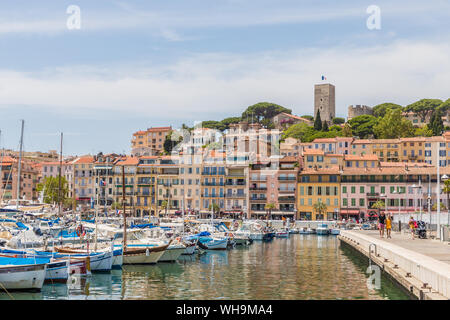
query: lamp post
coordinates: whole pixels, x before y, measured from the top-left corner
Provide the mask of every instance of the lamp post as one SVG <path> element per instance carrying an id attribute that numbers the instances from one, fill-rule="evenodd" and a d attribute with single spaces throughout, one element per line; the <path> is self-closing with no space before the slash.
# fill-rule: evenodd
<path id="1" fill-rule="evenodd" d="M 420 197 L 417 201 L 417 191 L 414 191 L 414 213 L 416 213 L 417 209 L 417 202 L 419 202 L 418 207 L 419 205 L 420 213 L 420 220 L 422 220 L 422 213 L 420 201 Z M 414 189 L 418 189 L 421 196 L 421 191 L 422 187 L 419 183 L 419 185 L 412 184 L 414 185 L 410 186 Z"/>
<path id="2" fill-rule="evenodd" d="M 447 203 L 448 221 L 448 225 L 450 225 L 450 216 L 449 195 L 449 186 L 445 184 L 446 181 L 450 179 L 449 178 L 445 173 L 441 178 L 444 183 L 444 187 L 445 189 L 446 187 L 447 199 Z"/>

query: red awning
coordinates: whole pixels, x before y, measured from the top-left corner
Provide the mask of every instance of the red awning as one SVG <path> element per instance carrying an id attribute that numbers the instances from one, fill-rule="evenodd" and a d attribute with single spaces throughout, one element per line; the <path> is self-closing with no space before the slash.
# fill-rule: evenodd
<path id="1" fill-rule="evenodd" d="M 345 209 L 341 209 L 340 212 L 340 214 L 356 215 L 358 215 L 360 211 L 358 210 Z"/>

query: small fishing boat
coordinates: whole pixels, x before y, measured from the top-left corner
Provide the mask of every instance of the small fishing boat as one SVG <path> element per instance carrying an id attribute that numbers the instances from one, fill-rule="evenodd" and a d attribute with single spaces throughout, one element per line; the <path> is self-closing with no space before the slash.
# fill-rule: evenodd
<path id="1" fill-rule="evenodd" d="M 279 230 L 281 231 L 277 231 L 275 234 L 275 237 L 280 238 L 288 238 L 289 236 L 289 231 L 285 230 Z"/>
<path id="2" fill-rule="evenodd" d="M 149 245 L 151 244 L 141 245 L 136 244 L 128 245 L 123 252 L 123 264 L 153 264 L 157 263 L 168 247 L 169 247 L 170 243 L 169 244 L 159 245 Z"/>
<path id="3" fill-rule="evenodd" d="M 47 263 L 37 263 L 36 259 L 28 258 L 0 257 L 0 279 L 1 287 L 7 290 L 34 290 L 41 291 L 46 275 Z"/>
<path id="4" fill-rule="evenodd" d="M 173 243 L 168 246 L 168 247 L 158 261 L 159 262 L 173 262 L 177 260 L 180 256 L 180 255 L 184 253 L 186 249 L 185 245 L 181 243 Z"/>
<path id="5" fill-rule="evenodd" d="M 185 246 L 186 247 L 182 255 L 193 255 L 195 252 L 197 245 L 197 239 L 190 240 L 184 239 L 183 238 L 183 243 Z"/>
<path id="6" fill-rule="evenodd" d="M 330 233 L 330 231 L 327 225 L 328 224 L 318 224 L 317 228 L 316 229 L 316 234 L 319 235 L 329 235 Z"/>
<path id="7" fill-rule="evenodd" d="M 339 235 L 340 233 L 340 229 L 336 228 L 334 228 L 330 230 L 331 235 Z"/>
<path id="8" fill-rule="evenodd" d="M 228 238 L 221 238 L 211 237 L 209 238 L 200 238 L 198 242 L 199 249 L 200 248 L 206 250 L 227 250 Z"/>
<path id="9" fill-rule="evenodd" d="M 310 228 L 304 227 L 299 230 L 299 234 L 314 234 L 314 230 L 313 230 Z"/>

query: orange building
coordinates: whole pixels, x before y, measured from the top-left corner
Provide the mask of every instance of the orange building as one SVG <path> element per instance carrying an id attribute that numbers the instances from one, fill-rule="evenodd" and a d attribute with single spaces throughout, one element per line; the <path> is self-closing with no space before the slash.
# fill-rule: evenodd
<path id="1" fill-rule="evenodd" d="M 132 151 L 132 156 L 149 156 L 158 155 L 164 151 L 164 142 L 166 138 L 172 131 L 172 127 L 171 126 L 167 127 L 155 127 L 149 128 L 145 131 L 138 131 L 134 133 L 131 143 Z"/>

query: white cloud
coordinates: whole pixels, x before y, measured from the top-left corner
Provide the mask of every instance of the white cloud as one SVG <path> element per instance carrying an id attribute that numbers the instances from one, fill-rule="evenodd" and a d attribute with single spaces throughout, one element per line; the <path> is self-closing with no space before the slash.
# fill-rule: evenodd
<path id="1" fill-rule="evenodd" d="M 68 67 L 37 74 L 0 70 L 0 100 L 3 106 L 22 105 L 50 108 L 60 112 L 85 113 L 93 111 L 107 112 L 112 111 L 126 111 L 143 117 L 164 119 L 168 121 L 191 119 L 201 120 L 218 118 L 225 114 L 240 114 L 246 106 L 261 101 L 271 101 L 293 109 L 296 114 L 313 114 L 313 85 L 320 82 L 320 76 L 325 75 L 336 87 L 336 102 L 338 115 L 346 115 L 348 104 L 364 104 L 371 105 L 389 101 L 401 104 L 407 104 L 421 98 L 449 98 L 450 64 L 448 57 L 449 43 L 421 43 L 397 42 L 389 45 L 366 48 L 338 47 L 327 49 L 308 49 L 285 52 L 267 52 L 255 55 L 223 54 L 204 54 L 186 57 L 171 65 L 135 69 L 126 67 L 106 69 L 86 66 L 80 67 Z"/>

